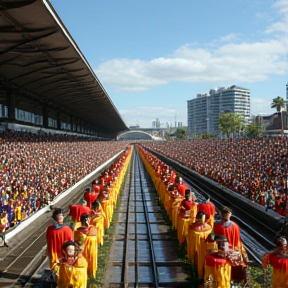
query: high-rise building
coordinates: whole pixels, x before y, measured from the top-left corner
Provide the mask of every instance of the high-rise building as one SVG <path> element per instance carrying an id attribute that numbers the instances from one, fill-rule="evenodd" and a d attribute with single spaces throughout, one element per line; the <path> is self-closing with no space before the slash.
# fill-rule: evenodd
<path id="1" fill-rule="evenodd" d="M 209 127 L 208 118 L 211 113 L 210 114 L 210 109 L 211 97 L 206 94 L 197 94 L 196 99 L 188 100 L 187 103 L 188 112 L 187 110 L 188 121 L 187 134 L 200 134 L 205 133 L 210 131 Z"/>
<path id="2" fill-rule="evenodd" d="M 152 128 L 160 128 L 160 122 L 157 117 L 156 120 L 152 121 Z"/>
<path id="3" fill-rule="evenodd" d="M 215 135 L 220 135 L 219 122 L 219 117 L 222 112 L 233 112 L 240 115 L 243 115 L 245 123 L 250 119 L 250 90 L 233 85 L 233 86 L 225 88 L 223 87 L 215 89 L 211 89 L 209 92 L 209 95 L 205 94 L 197 94 L 196 98 L 191 100 L 187 100 L 187 109 L 188 123 L 187 134 L 196 134 L 211 133 Z"/>

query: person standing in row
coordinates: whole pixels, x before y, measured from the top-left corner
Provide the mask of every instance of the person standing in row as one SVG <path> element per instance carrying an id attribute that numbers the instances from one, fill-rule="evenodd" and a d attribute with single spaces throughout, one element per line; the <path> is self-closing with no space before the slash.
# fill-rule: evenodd
<path id="1" fill-rule="evenodd" d="M 64 242 L 71 240 L 73 240 L 73 233 L 72 229 L 68 226 L 65 226 L 63 222 L 64 220 L 63 210 L 60 208 L 56 208 L 53 213 L 52 216 L 54 223 L 54 224 L 49 226 L 47 229 L 46 233 L 47 249 L 47 256 L 49 257 L 50 263 L 50 267 L 53 267 L 57 260 L 61 258 L 62 254 L 62 246 Z"/>

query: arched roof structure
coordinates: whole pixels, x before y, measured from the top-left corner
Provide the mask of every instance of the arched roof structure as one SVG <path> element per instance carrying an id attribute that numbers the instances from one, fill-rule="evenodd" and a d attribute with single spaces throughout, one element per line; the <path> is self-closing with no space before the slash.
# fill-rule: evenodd
<path id="1" fill-rule="evenodd" d="M 119 140 L 153 140 L 153 136 L 146 132 L 140 131 L 126 131 L 128 132 L 124 132 L 118 135 L 117 138 Z"/>
<path id="2" fill-rule="evenodd" d="M 113 137 L 120 131 L 126 130 L 127 127 L 116 108 L 79 48 L 58 16 L 50 2 L 45 0 L 0 0 L 0 104 L 11 105 L 11 100 L 16 108 L 42 115 L 44 109 L 48 109 L 49 117 L 66 117 L 75 116 L 91 126 L 97 126 L 97 130 Z M 11 96 L 16 95 L 15 101 Z"/>

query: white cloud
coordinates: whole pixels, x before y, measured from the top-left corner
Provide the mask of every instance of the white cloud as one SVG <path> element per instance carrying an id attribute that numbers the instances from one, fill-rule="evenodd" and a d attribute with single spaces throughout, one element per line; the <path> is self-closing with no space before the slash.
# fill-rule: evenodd
<path id="1" fill-rule="evenodd" d="M 269 115 L 275 112 L 275 111 L 276 110 L 271 108 L 271 104 L 272 100 L 263 99 L 257 98 L 251 98 L 251 115 L 258 115 L 260 114 Z"/>
<path id="2" fill-rule="evenodd" d="M 146 90 L 152 87 L 158 85 L 165 84 L 168 82 L 165 80 L 159 79 L 149 76 L 146 72 L 148 63 L 138 60 L 116 59 L 107 61 L 101 65 L 97 68 L 96 73 L 102 83 L 113 88 L 117 91 L 117 90 L 124 91 L 139 91 Z"/>
<path id="3" fill-rule="evenodd" d="M 281 0 L 279 1 L 275 1 L 275 2 L 273 6 L 278 12 L 280 19 L 278 22 L 274 23 L 269 27 L 267 28 L 266 32 L 269 33 L 273 33 L 277 32 L 284 33 L 284 35 L 282 33 L 282 37 L 285 35 L 287 36 L 288 17 L 288 1 L 286 0 Z"/>
<path id="4" fill-rule="evenodd" d="M 230 34 L 229 34 L 220 38 L 221 41 L 224 42 L 228 42 L 233 40 L 234 38 L 235 40 L 236 35 L 232 33 Z"/>
<path id="5" fill-rule="evenodd" d="M 118 59 L 110 60 L 100 65 L 96 70 L 96 74 L 104 85 L 116 91 L 139 91 L 148 90 L 157 85 L 162 85 L 172 82 L 191 82 L 189 83 L 202 82 L 216 83 L 254 82 L 267 80 L 272 75 L 282 75 L 288 72 L 288 63 L 287 59 L 288 51 L 288 15 L 288 0 L 278 1 L 273 5 L 279 14 L 279 21 L 269 26 L 266 31 L 271 38 L 256 42 L 244 42 L 236 44 L 237 38 L 234 34 L 231 34 L 221 37 L 220 41 L 228 41 L 235 40 L 235 43 L 229 43 L 213 48 L 208 45 L 204 48 L 197 48 L 198 44 L 187 44 L 177 49 L 171 57 L 161 57 L 147 61 L 123 59 Z M 281 32 L 280 36 L 276 34 Z"/>

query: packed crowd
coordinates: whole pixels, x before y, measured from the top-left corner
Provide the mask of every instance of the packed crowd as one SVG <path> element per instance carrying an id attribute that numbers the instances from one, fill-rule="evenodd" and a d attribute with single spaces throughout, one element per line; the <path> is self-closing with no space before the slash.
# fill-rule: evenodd
<path id="1" fill-rule="evenodd" d="M 103 172 L 101 176 L 92 182 L 91 187 L 87 187 L 83 194 L 83 204 L 72 204 L 69 206 L 70 212 L 69 216 L 65 220 L 62 208 L 55 208 L 52 215 L 55 224 L 48 227 L 46 232 L 47 246 L 47 254 L 50 264 L 50 274 L 42 276 L 45 283 L 50 282 L 49 287 L 55 287 L 62 288 L 73 287 L 86 288 L 88 281 L 93 281 L 96 277 L 98 262 L 98 247 L 103 245 L 105 229 L 108 229 L 111 221 L 118 197 L 131 156 L 131 149 L 127 149 L 118 160 L 113 163 L 110 167 Z"/>
<path id="2" fill-rule="evenodd" d="M 202 140 L 191 140 L 167 142 L 144 143 L 146 147 L 176 160 L 195 171 L 218 182 L 224 186 L 262 205 L 273 209 L 281 215 L 285 215 L 286 207 L 286 181 L 288 173 L 288 143 L 287 138 L 279 137 L 270 137 L 258 139 L 245 139 L 223 140 L 216 139 Z"/>
<path id="3" fill-rule="evenodd" d="M 127 147 L 128 142 L 104 142 L 96 141 L 82 137 L 63 135 L 50 135 L 42 136 L 30 133 L 8 131 L 0 133 L 0 191 L 1 233 L 13 226 L 53 200 L 59 194 L 70 187 L 104 163 L 116 154 Z"/>
<path id="4" fill-rule="evenodd" d="M 196 268 L 199 281 L 199 288 L 207 287 L 230 288 L 232 283 L 241 283 L 242 287 L 250 287 L 248 270 L 249 264 L 247 253 L 241 239 L 239 226 L 235 222 L 231 221 L 232 210 L 228 207 L 222 207 L 220 214 L 222 219 L 215 221 L 216 209 L 209 199 L 203 203 L 198 202 L 193 190 L 186 185 L 181 177 L 174 172 L 170 167 L 148 151 L 139 146 L 139 152 L 148 172 L 152 179 L 160 199 L 165 208 L 173 227 L 177 230 L 177 234 L 180 245 L 185 247 L 187 255 L 191 262 Z M 263 259 L 263 272 L 264 287 L 283 288 L 288 286 L 288 252 L 287 239 L 280 235 L 275 236 L 275 250 L 266 254 Z M 267 269 L 268 263 L 272 268 L 272 273 Z M 203 279 L 204 283 L 200 281 Z"/>

